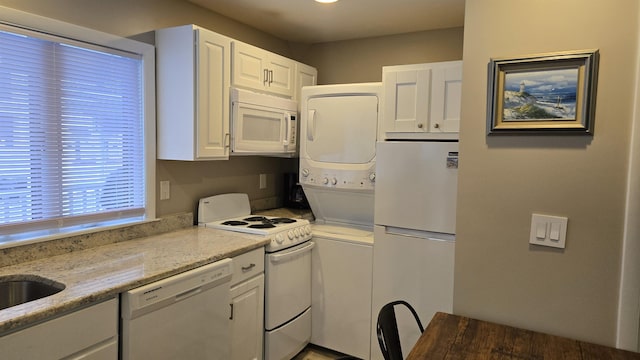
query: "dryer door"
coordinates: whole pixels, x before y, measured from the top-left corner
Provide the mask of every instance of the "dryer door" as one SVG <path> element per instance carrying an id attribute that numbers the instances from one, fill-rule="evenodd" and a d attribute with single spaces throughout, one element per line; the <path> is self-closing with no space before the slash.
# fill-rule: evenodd
<path id="1" fill-rule="evenodd" d="M 326 163 L 351 164 L 366 164 L 375 159 L 375 153 L 377 130 L 378 108 L 378 96 L 371 94 L 352 95 L 344 94 L 337 94 L 333 96 L 313 97 L 308 98 L 306 106 L 307 115 L 306 131 L 300 135 L 306 137 L 306 154 L 310 160 Z"/>

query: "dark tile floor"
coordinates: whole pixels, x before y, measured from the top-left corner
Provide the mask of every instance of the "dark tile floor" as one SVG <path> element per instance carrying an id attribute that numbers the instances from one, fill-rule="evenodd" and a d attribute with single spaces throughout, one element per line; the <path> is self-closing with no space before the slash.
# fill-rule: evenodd
<path id="1" fill-rule="evenodd" d="M 301 352 L 297 355 L 291 360 L 333 360 L 345 356 L 344 354 L 338 353 L 325 348 L 324 348 L 310 344 Z"/>

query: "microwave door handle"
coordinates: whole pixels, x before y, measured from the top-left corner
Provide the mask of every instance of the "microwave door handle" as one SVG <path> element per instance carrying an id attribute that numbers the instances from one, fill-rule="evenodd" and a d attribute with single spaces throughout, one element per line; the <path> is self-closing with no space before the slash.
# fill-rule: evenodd
<path id="1" fill-rule="evenodd" d="M 288 145 L 290 140 L 291 134 L 291 127 L 292 125 L 291 114 L 287 113 L 285 115 L 285 120 L 286 124 L 285 126 L 286 128 L 285 137 L 283 140 L 283 145 Z"/>
<path id="2" fill-rule="evenodd" d="M 315 114 L 316 110 L 309 110 L 308 113 L 308 120 L 306 132 L 307 132 L 307 138 L 310 142 L 314 140 L 315 132 Z"/>

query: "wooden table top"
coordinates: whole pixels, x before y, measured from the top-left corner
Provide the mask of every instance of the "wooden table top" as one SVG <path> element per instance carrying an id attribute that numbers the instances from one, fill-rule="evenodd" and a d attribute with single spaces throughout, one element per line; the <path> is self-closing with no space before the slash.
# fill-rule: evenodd
<path id="1" fill-rule="evenodd" d="M 408 356 L 406 360 L 431 359 L 463 359 L 467 360 L 480 359 L 509 359 L 540 360 L 575 359 L 579 360 L 634 359 L 640 359 L 640 353 L 631 352 L 556 336 L 536 332 L 464 317 L 438 312 L 431 321 Z"/>

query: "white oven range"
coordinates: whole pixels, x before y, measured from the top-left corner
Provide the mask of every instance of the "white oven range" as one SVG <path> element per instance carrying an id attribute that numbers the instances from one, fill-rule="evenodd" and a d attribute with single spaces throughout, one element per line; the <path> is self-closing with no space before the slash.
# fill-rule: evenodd
<path id="1" fill-rule="evenodd" d="M 287 360 L 292 358 L 310 342 L 311 332 L 311 249 L 315 246 L 311 239 L 311 227 L 308 220 L 276 217 L 251 215 L 248 194 L 232 193 L 212 196 L 200 199 L 198 209 L 198 224 L 202 226 L 223 230 L 247 233 L 270 237 L 271 241 L 265 248 L 265 311 L 264 356 L 265 360 Z"/>

